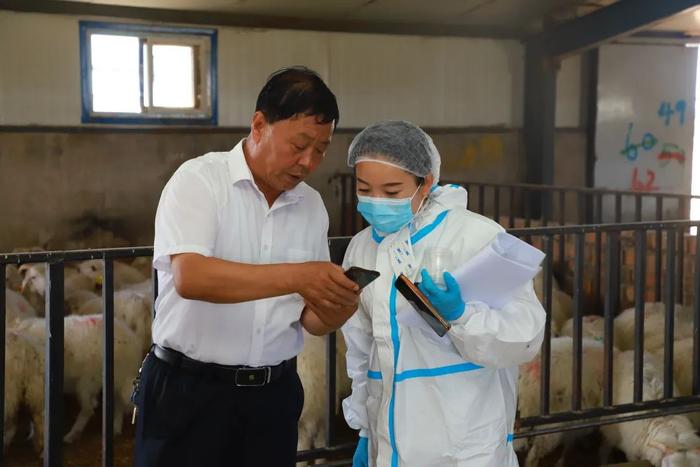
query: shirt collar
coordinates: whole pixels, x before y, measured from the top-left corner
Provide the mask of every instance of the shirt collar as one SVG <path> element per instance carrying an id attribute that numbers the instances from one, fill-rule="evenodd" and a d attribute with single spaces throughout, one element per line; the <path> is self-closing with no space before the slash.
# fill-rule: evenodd
<path id="1" fill-rule="evenodd" d="M 246 161 L 243 148 L 245 137 L 228 153 L 228 169 L 232 185 L 244 180 L 248 181 L 259 191 L 260 191 L 255 182 L 251 170 Z M 298 201 L 304 198 L 304 190 L 302 186 L 305 182 L 301 182 L 291 190 L 286 191 L 279 196 L 278 201 L 283 202 L 291 202 Z"/>
<path id="2" fill-rule="evenodd" d="M 234 184 L 242 180 L 248 180 L 254 183 L 253 177 L 244 155 L 243 146 L 245 139 L 243 139 L 228 153 L 228 167 L 231 183 Z"/>

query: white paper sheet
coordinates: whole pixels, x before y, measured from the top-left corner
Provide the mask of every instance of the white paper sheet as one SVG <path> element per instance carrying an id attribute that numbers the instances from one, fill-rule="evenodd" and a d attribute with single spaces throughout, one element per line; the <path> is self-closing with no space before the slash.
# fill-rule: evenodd
<path id="1" fill-rule="evenodd" d="M 484 302 L 493 308 L 500 308 L 508 302 L 514 291 L 530 280 L 537 274 L 540 264 L 545 256 L 543 252 L 521 240 L 505 232 L 500 232 L 491 243 L 465 264 L 452 273 L 460 285 L 462 296 L 465 302 L 474 301 Z"/>

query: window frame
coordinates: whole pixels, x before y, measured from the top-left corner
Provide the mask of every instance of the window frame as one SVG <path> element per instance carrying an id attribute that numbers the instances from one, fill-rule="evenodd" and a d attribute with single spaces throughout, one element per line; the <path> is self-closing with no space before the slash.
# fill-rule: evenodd
<path id="1" fill-rule="evenodd" d="M 80 46 L 81 100 L 81 123 L 156 125 L 218 125 L 217 58 L 217 29 L 199 28 L 91 21 L 79 21 Z M 143 95 L 145 87 L 151 85 L 145 82 L 143 45 L 184 44 L 203 47 L 203 50 L 196 54 L 194 64 L 195 70 L 209 69 L 208 77 L 205 70 L 202 74 L 195 73 L 195 82 L 200 81 L 200 95 L 195 88 L 195 103 L 200 99 L 204 105 L 198 109 L 188 110 L 164 108 L 155 108 L 151 111 L 139 114 L 115 112 L 93 112 L 92 107 L 91 45 L 90 38 L 92 34 L 122 35 L 136 37 L 145 40 L 139 46 L 139 68 L 141 101 L 143 106 Z M 152 89 L 149 89 L 149 99 L 152 100 Z M 151 83 L 154 76 L 149 73 Z"/>

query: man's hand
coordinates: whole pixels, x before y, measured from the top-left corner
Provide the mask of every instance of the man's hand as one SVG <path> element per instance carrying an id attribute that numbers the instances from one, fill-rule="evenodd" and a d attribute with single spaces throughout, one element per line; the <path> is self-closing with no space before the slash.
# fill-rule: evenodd
<path id="1" fill-rule="evenodd" d="M 329 262 L 309 262 L 299 264 L 296 273 L 296 279 L 298 283 L 298 292 L 304 299 L 307 305 L 323 323 L 335 329 L 347 320 L 358 307 L 360 289 L 358 285 L 346 277 L 341 267 Z"/>
<path id="2" fill-rule="evenodd" d="M 302 313 L 301 322 L 302 326 L 310 333 L 314 335 L 325 335 L 338 329 L 354 314 L 357 308 L 344 308 L 336 312 L 324 316 L 324 321 L 319 317 L 320 313 L 307 303 Z"/>

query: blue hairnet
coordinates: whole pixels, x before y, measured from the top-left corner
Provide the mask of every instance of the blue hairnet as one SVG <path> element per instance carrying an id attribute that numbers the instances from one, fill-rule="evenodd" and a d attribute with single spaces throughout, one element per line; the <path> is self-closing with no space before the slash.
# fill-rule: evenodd
<path id="1" fill-rule="evenodd" d="M 434 177 L 434 183 L 438 182 L 440 171 L 440 156 L 431 138 L 419 127 L 409 122 L 403 121 L 383 121 L 368 126 L 355 137 L 350 145 L 348 152 L 348 166 L 353 167 L 359 162 L 368 160 L 381 161 L 402 169 L 419 177 L 425 177 L 431 173 Z"/>

